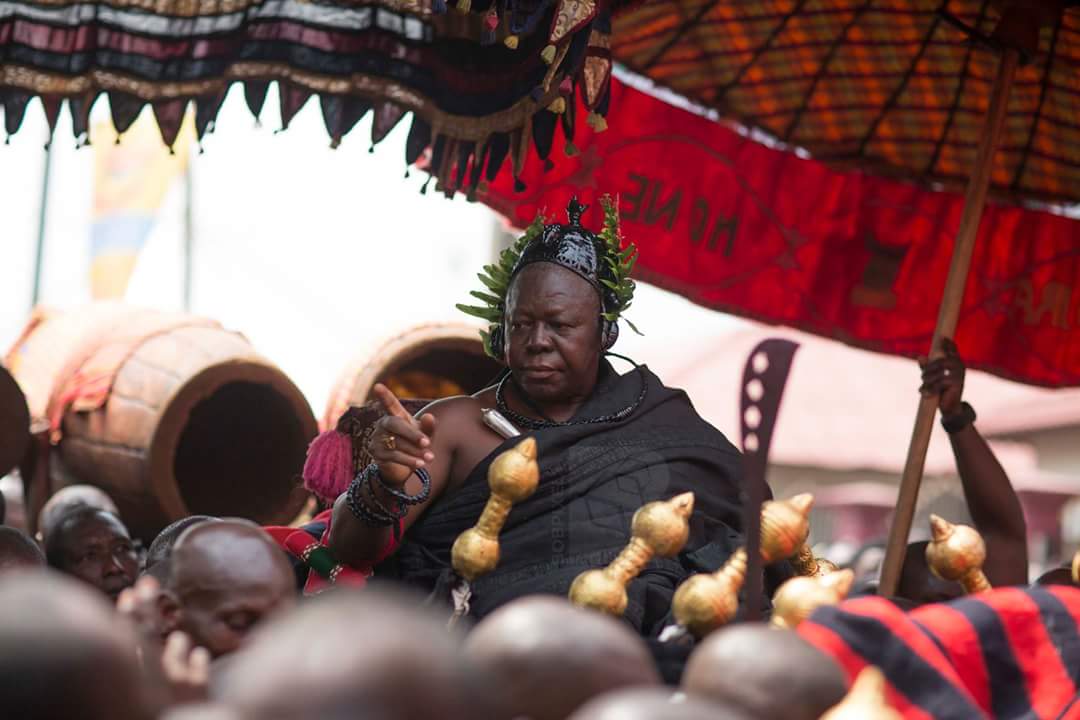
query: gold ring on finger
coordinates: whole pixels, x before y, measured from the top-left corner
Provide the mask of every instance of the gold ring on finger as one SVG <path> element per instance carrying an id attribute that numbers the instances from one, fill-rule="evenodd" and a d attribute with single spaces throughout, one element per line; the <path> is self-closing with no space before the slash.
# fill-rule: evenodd
<path id="1" fill-rule="evenodd" d="M 388 434 L 383 437 L 382 442 L 384 447 L 388 450 L 392 451 L 396 449 L 396 437 L 392 434 Z"/>

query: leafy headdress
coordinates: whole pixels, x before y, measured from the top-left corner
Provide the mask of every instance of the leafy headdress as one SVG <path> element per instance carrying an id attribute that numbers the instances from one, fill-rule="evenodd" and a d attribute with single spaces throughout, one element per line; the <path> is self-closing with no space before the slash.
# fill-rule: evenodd
<path id="1" fill-rule="evenodd" d="M 593 285 L 601 299 L 604 349 L 611 348 L 618 336 L 618 321 L 631 305 L 636 284 L 630 277 L 637 258 L 637 248 L 629 243 L 624 250 L 620 229 L 617 203 L 605 195 L 600 201 L 605 215 L 603 228 L 599 236 L 581 226 L 580 221 L 586 207 L 573 198 L 567 207 L 569 224 L 545 224 L 543 214 L 538 214 L 522 236 L 510 247 L 502 251 L 497 262 L 486 266 L 478 276 L 486 289 L 469 293 L 482 305 L 456 305 L 459 310 L 489 322 L 489 328 L 481 333 L 486 354 L 502 361 L 503 337 L 503 324 L 509 287 L 515 275 L 528 265 L 535 262 L 551 262 L 571 270 Z M 628 325 L 637 333 L 637 328 L 627 320 Z"/>

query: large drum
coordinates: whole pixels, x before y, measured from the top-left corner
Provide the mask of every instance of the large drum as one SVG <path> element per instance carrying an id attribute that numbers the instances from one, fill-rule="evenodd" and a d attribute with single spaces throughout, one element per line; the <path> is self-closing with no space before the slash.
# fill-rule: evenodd
<path id="1" fill-rule="evenodd" d="M 303 395 L 284 373 L 256 352 L 244 337 L 204 318 L 134 308 L 114 303 L 97 303 L 74 312 L 38 314 L 7 358 L 12 372 L 25 391 L 33 418 L 50 424 L 60 461 L 75 479 L 102 487 L 116 502 L 133 533 L 148 540 L 167 523 L 189 514 L 246 517 L 263 524 L 287 522 L 296 516 L 308 496 L 299 483 L 307 445 L 317 432 L 315 417 Z"/>
<path id="2" fill-rule="evenodd" d="M 476 327 L 461 323 L 437 323 L 416 326 L 360 354 L 347 368 L 335 385 L 322 421 L 323 430 L 333 428 L 350 406 L 362 406 L 369 402 L 372 387 L 377 383 L 385 383 L 400 399 L 421 399 L 430 400 L 457 395 L 474 393 L 494 381 L 501 369 L 501 365 L 486 355 Z"/>
<path id="3" fill-rule="evenodd" d="M 12 470 L 20 461 L 27 448 L 30 436 L 29 414 L 25 397 L 18 385 L 6 368 L 0 363 L 0 478 Z"/>

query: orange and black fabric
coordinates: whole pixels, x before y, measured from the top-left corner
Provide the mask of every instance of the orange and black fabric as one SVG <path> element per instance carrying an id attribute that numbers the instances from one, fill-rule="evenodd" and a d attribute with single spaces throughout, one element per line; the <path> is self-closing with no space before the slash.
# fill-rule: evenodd
<path id="1" fill-rule="evenodd" d="M 817 611 L 797 630 L 803 637 L 835 659 L 852 680 L 867 664 L 879 667 L 888 679 L 888 702 L 910 720 L 994 718 L 1001 720 L 1063 720 L 1080 718 L 1080 590 L 1067 587 L 1001 588 L 943 604 L 924 605 L 908 614 L 886 599 L 873 597 L 855 599 Z"/>
<path id="2" fill-rule="evenodd" d="M 679 93 L 794 146 L 803 147 L 818 159 L 912 179 L 955 184 L 968 179 L 996 71 L 997 54 L 984 43 L 973 42 L 964 25 L 983 37 L 991 35 L 999 19 L 1001 3 L 988 0 L 836 0 L 828 3 L 802 0 L 654 0 L 615 15 L 611 49 L 615 61 Z M 1080 10 L 1071 7 L 1041 33 L 1039 53 L 1018 71 L 993 175 L 994 192 L 1001 196 L 1080 202 Z"/>

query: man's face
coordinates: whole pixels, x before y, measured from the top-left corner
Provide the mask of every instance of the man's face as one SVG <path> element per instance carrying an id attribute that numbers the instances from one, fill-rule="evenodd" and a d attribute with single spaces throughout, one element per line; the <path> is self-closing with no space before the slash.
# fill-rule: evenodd
<path id="1" fill-rule="evenodd" d="M 601 351 L 599 296 L 591 285 L 573 272 L 548 262 L 539 262 L 528 266 L 516 276 L 508 294 L 506 321 L 505 360 L 518 384 L 532 398 L 551 401 L 580 401 L 587 398 L 595 384 Z"/>
<path id="2" fill-rule="evenodd" d="M 121 591 L 133 584 L 137 576 L 138 562 L 136 553 L 127 531 L 118 519 L 107 513 L 102 512 L 86 518 L 70 529 L 62 540 L 63 565 L 62 570 L 100 589 L 115 600 Z"/>
<path id="3" fill-rule="evenodd" d="M 194 578 L 202 581 L 182 584 L 177 590 L 179 598 L 176 604 L 167 603 L 164 612 L 166 630 L 182 630 L 189 634 L 195 644 L 206 648 L 214 658 L 231 653 L 240 647 L 252 628 L 275 611 L 289 607 L 295 603 L 295 590 L 289 580 L 278 575 L 255 578 L 246 573 L 247 578 L 239 574 L 219 582 L 210 577 Z"/>

